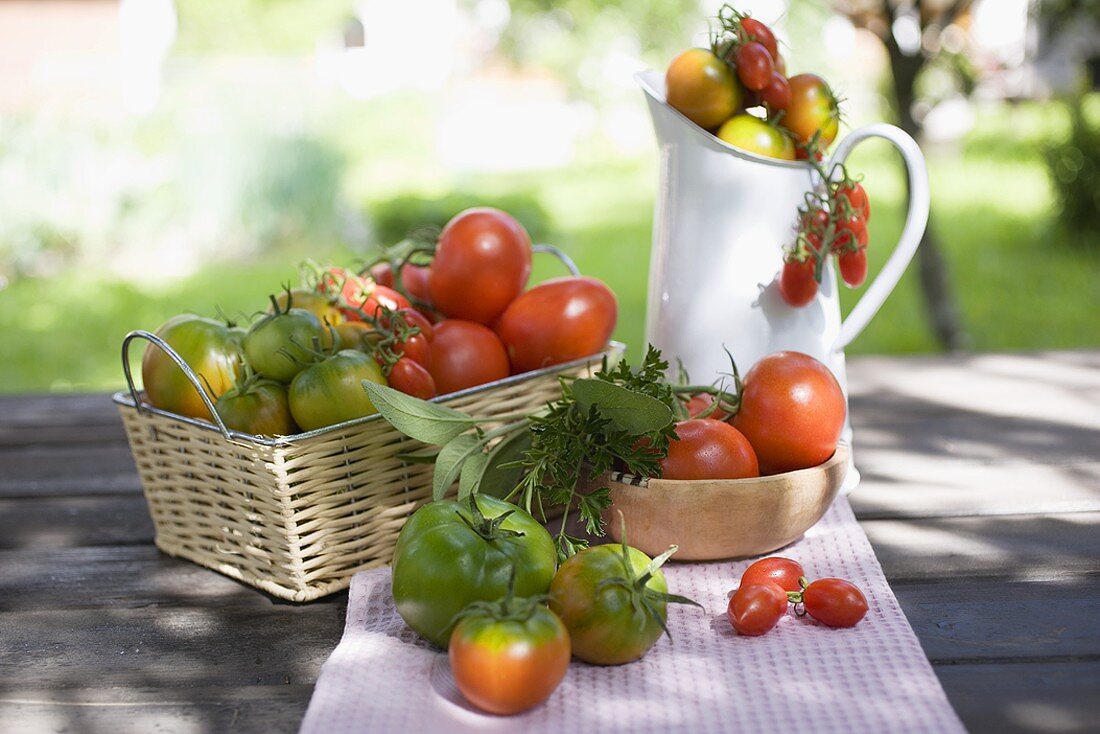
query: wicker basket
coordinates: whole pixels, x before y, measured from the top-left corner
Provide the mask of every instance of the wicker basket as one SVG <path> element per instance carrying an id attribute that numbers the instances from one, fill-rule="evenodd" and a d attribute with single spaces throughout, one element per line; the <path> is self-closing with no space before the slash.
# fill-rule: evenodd
<path id="1" fill-rule="evenodd" d="M 144 404 L 131 376 L 128 349 L 134 339 L 146 339 L 168 352 L 199 388 L 197 378 L 167 344 L 149 332 L 135 331 L 123 342 L 123 364 L 130 390 L 115 395 L 155 527 L 157 547 L 172 556 L 184 558 L 287 600 L 304 602 L 344 589 L 356 572 L 389 563 L 404 520 L 432 496 L 432 465 L 406 463 L 397 457 L 424 445 L 400 434 L 377 414 L 294 436 L 267 438 L 227 430 L 200 388 L 215 423 L 175 415 Z M 588 358 L 501 380 L 437 399 L 447 405 L 483 417 L 536 409 L 560 395 L 559 375 L 584 376 L 597 369 L 605 354 L 618 359 L 625 347 L 613 342 L 605 352 Z"/>

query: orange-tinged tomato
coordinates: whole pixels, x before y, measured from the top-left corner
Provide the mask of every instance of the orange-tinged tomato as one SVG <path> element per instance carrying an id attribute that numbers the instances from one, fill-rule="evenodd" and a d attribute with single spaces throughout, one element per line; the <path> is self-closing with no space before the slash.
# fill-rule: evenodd
<path id="1" fill-rule="evenodd" d="M 157 330 L 156 335 L 168 343 L 200 378 L 200 382 L 211 391 L 211 401 L 215 400 L 232 387 L 242 370 L 244 362 L 241 345 L 241 330 L 228 328 L 224 323 L 193 315 L 181 315 L 172 318 Z M 142 362 L 142 378 L 146 399 L 155 407 L 184 416 L 209 419 L 210 415 L 199 393 L 172 359 L 156 345 L 148 344 Z"/>
<path id="2" fill-rule="evenodd" d="M 824 79 L 814 74 L 798 74 L 787 79 L 791 94 L 791 100 L 779 124 L 788 130 L 798 142 L 804 144 L 809 143 L 819 130 L 821 147 L 827 147 L 835 138 L 838 132 L 840 115 L 838 100 Z"/>
<path id="3" fill-rule="evenodd" d="M 666 101 L 700 127 L 711 129 L 720 125 L 741 106 L 743 91 L 730 67 L 707 49 L 692 48 L 683 52 L 672 61 L 666 73 Z"/>
<path id="4" fill-rule="evenodd" d="M 738 148 L 767 157 L 785 160 L 795 160 L 794 142 L 784 131 L 750 114 L 742 113 L 731 118 L 718 129 L 717 136 L 722 140 Z"/>

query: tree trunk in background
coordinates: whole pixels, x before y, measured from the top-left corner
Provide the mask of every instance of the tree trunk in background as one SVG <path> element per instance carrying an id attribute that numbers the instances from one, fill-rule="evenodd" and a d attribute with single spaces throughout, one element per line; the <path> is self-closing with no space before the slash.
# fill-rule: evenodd
<path id="1" fill-rule="evenodd" d="M 935 337 L 941 346 L 948 351 L 960 351 L 969 348 L 969 338 L 961 322 L 957 301 L 950 280 L 947 265 L 930 219 L 918 250 L 919 279 L 927 311 Z M 890 60 L 899 126 L 916 139 L 920 139 L 920 124 L 914 119 L 912 111 L 916 78 L 924 64 L 924 57 L 919 54 L 908 56 L 901 51 L 891 34 L 887 34 L 885 41 Z"/>

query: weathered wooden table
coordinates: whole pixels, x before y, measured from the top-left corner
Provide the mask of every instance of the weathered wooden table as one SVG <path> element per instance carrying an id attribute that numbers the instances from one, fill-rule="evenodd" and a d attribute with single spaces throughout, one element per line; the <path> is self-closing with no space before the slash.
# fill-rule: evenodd
<path id="1" fill-rule="evenodd" d="M 913 627 L 962 719 L 973 731 L 1096 731 L 1100 716 L 1100 352 L 953 358 L 865 358 L 851 364 L 857 463 L 864 480 L 851 500 Z M 152 529 L 116 410 L 105 395 L 0 397 L 0 731 L 294 731 L 304 713 L 318 670 L 341 636 L 346 593 L 304 606 L 283 603 L 201 568 L 160 555 L 151 543 Z"/>

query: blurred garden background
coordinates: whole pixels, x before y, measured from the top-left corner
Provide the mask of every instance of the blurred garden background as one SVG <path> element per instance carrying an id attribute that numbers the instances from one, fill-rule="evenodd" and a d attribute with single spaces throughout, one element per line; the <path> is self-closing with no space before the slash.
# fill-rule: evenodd
<path id="1" fill-rule="evenodd" d="M 606 280 L 621 298 L 619 338 L 641 351 L 657 151 L 633 73 L 646 67 L 662 69 L 682 47 L 707 44 L 708 18 L 721 3 L 708 0 L 119 0 L 0 0 L 0 392 L 94 390 L 120 386 L 119 343 L 131 328 L 153 329 L 176 312 L 248 314 L 264 307 L 267 294 L 294 278 L 303 258 L 358 263 L 419 225 L 441 223 L 470 204 L 497 204 L 521 218 L 535 238 L 567 249 L 585 272 Z M 952 349 L 999 350 L 1100 347 L 1100 25 L 1100 2 L 1092 0 L 747 0 L 736 4 L 777 28 L 790 72 L 817 71 L 845 97 L 848 128 L 883 119 L 901 124 L 920 138 L 929 162 L 933 199 L 930 240 L 878 317 L 851 347 L 850 353 L 916 353 Z M 889 253 L 900 229 L 906 194 L 900 161 L 885 144 L 867 143 L 852 158 L 872 197 L 871 277 Z M 557 274 L 560 265 L 538 262 L 536 278 Z M 847 308 L 861 293 L 844 292 Z"/>

